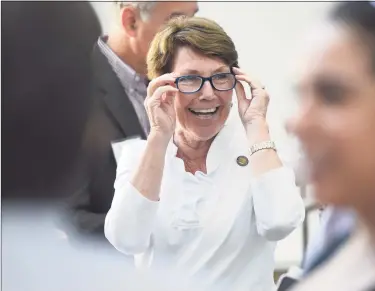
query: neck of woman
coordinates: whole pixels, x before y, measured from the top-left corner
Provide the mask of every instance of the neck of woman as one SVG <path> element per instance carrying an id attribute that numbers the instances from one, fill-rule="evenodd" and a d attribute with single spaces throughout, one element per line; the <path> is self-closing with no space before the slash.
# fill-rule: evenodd
<path id="1" fill-rule="evenodd" d="M 187 132 L 183 130 L 176 130 L 174 137 L 174 142 L 178 149 L 176 156 L 184 161 L 185 169 L 188 172 L 195 174 L 195 172 L 199 171 L 207 173 L 206 162 L 207 155 L 212 142 L 214 138 L 212 138 L 209 140 L 200 140 L 196 138 Z"/>

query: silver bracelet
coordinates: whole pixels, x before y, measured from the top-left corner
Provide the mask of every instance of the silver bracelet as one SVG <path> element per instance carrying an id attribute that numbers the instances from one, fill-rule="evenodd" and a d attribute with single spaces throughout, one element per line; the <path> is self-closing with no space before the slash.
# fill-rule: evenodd
<path id="1" fill-rule="evenodd" d="M 254 154 L 255 152 L 266 149 L 271 149 L 276 151 L 276 147 L 274 142 L 272 141 L 265 141 L 263 142 L 257 143 L 253 145 L 249 148 L 250 156 Z"/>

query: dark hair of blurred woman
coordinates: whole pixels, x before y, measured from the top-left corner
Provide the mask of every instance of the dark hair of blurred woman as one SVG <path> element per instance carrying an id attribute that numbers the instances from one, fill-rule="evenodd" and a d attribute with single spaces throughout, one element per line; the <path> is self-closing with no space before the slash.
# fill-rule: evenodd
<path id="1" fill-rule="evenodd" d="M 78 154 L 84 125 L 89 105 L 90 75 L 90 58 L 93 45 L 101 31 L 100 24 L 94 11 L 89 2 L 6 2 L 2 3 L 2 156 L 2 197 L 55 195 L 58 191 L 57 187 L 76 159 Z"/>

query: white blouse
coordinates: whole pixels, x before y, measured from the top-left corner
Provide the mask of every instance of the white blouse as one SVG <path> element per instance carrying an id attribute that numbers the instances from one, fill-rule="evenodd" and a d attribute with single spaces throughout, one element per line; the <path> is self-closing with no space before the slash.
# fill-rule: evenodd
<path id="1" fill-rule="evenodd" d="M 134 256 L 138 268 L 179 270 L 191 280 L 198 282 L 209 290 L 254 291 L 273 291 L 274 252 L 277 241 L 283 239 L 295 229 L 304 219 L 304 206 L 297 187 L 293 170 L 283 167 L 268 172 L 257 178 L 253 178 L 249 165 L 242 166 L 237 163 L 238 156 L 249 157 L 248 144 L 245 132 L 240 121 L 232 118 L 226 124 L 212 144 L 207 157 L 207 174 L 199 171 L 194 175 L 185 171 L 183 161 L 176 157 L 177 149 L 172 140 L 168 145 L 159 202 L 150 201 L 139 193 L 129 181 L 140 160 L 147 141 L 142 140 L 128 141 L 124 143 L 120 160 L 118 165 L 114 199 L 105 221 L 105 235 L 112 245 L 125 254 Z"/>

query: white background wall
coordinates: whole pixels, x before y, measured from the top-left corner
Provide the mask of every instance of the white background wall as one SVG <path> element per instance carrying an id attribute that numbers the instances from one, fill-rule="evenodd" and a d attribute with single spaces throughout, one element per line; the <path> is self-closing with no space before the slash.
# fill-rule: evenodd
<path id="1" fill-rule="evenodd" d="M 326 2 L 219 2 L 199 2 L 200 8 L 198 15 L 210 18 L 218 22 L 232 38 L 237 47 L 241 67 L 262 81 L 269 91 L 271 98 L 268 119 L 271 126 L 271 132 L 276 140 L 283 143 L 283 147 L 288 146 L 284 124 L 287 117 L 292 114 L 295 107 L 293 100 L 293 79 L 290 73 L 297 55 L 305 37 L 314 26 L 325 17 L 333 3 Z M 302 236 L 300 228 L 279 244 L 276 254 L 278 265 L 288 265 L 299 261 L 302 257 Z M 113 3 L 109 2 L 92 2 L 102 23 L 103 31 L 107 33 L 114 15 Z M 316 226 L 316 219 L 311 223 Z"/>

